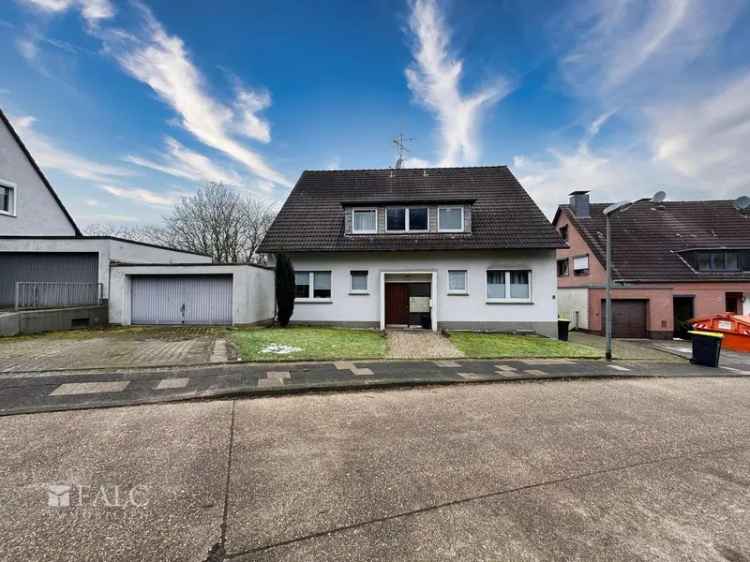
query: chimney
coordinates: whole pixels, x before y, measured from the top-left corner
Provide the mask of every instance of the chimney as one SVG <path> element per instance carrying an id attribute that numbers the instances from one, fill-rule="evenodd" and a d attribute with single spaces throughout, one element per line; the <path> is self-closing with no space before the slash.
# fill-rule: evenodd
<path id="1" fill-rule="evenodd" d="M 586 218 L 590 217 L 590 205 L 589 190 L 574 190 L 569 195 L 569 205 L 574 215 L 580 218 Z"/>

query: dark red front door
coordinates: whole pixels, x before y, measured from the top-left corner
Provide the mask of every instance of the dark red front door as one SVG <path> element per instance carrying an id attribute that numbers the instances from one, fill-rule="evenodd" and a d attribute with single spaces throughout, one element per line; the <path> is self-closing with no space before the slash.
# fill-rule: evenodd
<path id="1" fill-rule="evenodd" d="M 386 324 L 394 325 L 395 324 L 408 325 L 409 321 L 409 296 L 408 285 L 404 283 L 386 283 Z"/>

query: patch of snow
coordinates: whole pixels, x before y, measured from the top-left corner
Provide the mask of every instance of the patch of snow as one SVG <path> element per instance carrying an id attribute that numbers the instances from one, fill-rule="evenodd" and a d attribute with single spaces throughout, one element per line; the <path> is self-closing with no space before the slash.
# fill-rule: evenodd
<path id="1" fill-rule="evenodd" d="M 270 344 L 260 351 L 263 353 L 282 354 L 290 354 L 296 352 L 301 351 L 301 348 L 296 347 L 287 345 L 279 344 Z"/>

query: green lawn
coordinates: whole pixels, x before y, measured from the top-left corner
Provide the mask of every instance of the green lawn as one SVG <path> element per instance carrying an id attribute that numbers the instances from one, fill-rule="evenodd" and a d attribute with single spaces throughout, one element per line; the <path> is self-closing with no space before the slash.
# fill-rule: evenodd
<path id="1" fill-rule="evenodd" d="M 469 358 L 602 358 L 602 352 L 592 347 L 584 345 L 570 343 L 534 335 L 519 335 L 488 333 L 462 332 L 452 332 L 448 335 L 454 345 Z"/>
<path id="2" fill-rule="evenodd" d="M 251 361 L 325 360 L 354 359 L 381 359 L 385 352 L 385 338 L 381 333 L 369 330 L 358 330 L 338 328 L 312 327 L 293 327 L 281 328 L 273 327 L 230 331 L 231 338 L 238 350 L 242 360 Z"/>

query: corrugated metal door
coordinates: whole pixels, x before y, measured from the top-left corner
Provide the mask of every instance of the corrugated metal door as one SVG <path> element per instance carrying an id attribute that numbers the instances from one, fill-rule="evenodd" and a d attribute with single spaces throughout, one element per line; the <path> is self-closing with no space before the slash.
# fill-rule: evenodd
<path id="1" fill-rule="evenodd" d="M 194 276 L 134 276 L 131 281 L 131 323 L 136 324 L 232 324 L 232 275 L 196 275 Z"/>
<path id="2" fill-rule="evenodd" d="M 612 301 L 613 319 L 613 337 L 622 338 L 648 338 L 647 322 L 648 300 L 633 300 L 617 299 Z M 605 301 L 602 299 L 602 334 L 605 335 L 606 325 L 606 308 Z"/>
<path id="3" fill-rule="evenodd" d="M 16 282 L 57 282 L 98 283 L 98 253 L 53 253 L 39 252 L 37 253 L 0 253 L 0 306 L 14 306 Z"/>

